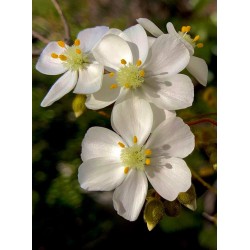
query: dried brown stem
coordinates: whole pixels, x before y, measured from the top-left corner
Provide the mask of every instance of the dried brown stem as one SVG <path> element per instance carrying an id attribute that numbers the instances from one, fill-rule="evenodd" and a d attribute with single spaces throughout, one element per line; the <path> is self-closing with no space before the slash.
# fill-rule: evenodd
<path id="1" fill-rule="evenodd" d="M 51 0 L 59 15 L 63 24 L 65 33 L 65 42 L 69 44 L 71 41 L 70 29 L 67 21 L 57 0 Z"/>
<path id="2" fill-rule="evenodd" d="M 216 194 L 217 194 L 217 190 L 212 186 L 204 180 L 193 170 L 191 170 L 191 171 L 193 178 L 200 182 L 201 184 L 212 192 Z"/>
<path id="3" fill-rule="evenodd" d="M 197 120 L 188 122 L 185 123 L 190 126 L 193 125 L 199 124 L 202 123 L 210 123 L 214 125 L 215 126 L 217 126 L 217 122 L 215 120 L 208 118 L 205 118 Z"/>
<path id="4" fill-rule="evenodd" d="M 33 30 L 32 31 L 32 36 L 36 38 L 42 42 L 46 44 L 47 44 L 51 41 L 49 40 L 37 32 Z"/>

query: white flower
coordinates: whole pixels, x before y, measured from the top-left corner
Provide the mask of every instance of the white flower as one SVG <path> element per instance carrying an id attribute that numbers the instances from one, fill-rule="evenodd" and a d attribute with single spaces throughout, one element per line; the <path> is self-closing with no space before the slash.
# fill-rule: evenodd
<path id="1" fill-rule="evenodd" d="M 85 29 L 78 34 L 77 38 L 72 46 L 66 45 L 63 41 L 51 42 L 45 47 L 37 63 L 36 68 L 39 71 L 44 74 L 51 75 L 55 75 L 64 73 L 56 82 L 52 87 L 40 105 L 44 107 L 49 106 L 69 92 L 75 87 L 74 93 L 81 94 L 88 94 L 96 92 L 100 89 L 103 77 L 104 67 L 95 60 L 92 54 L 92 50 L 105 34 L 108 32 L 109 28 L 105 26 L 98 26 L 94 28 Z"/>
<path id="2" fill-rule="evenodd" d="M 194 92 L 192 83 L 189 77 L 178 73 L 186 67 L 189 61 L 190 57 L 189 53 L 185 46 L 176 38 L 167 34 L 161 36 L 156 39 L 153 45 L 149 48 L 148 38 L 145 31 L 141 25 L 135 25 L 120 33 L 119 30 L 112 31 L 120 36 L 112 34 L 106 35 L 98 45 L 94 48 L 93 53 L 97 60 L 105 66 L 111 73 L 104 75 L 101 90 L 87 97 L 86 106 L 90 109 L 101 109 L 117 101 L 117 103 L 129 97 L 132 92 L 134 96 L 139 96 L 154 104 L 161 109 L 174 110 L 186 108 L 192 105 Z"/>
<path id="3" fill-rule="evenodd" d="M 113 196 L 114 207 L 119 215 L 130 221 L 136 220 L 144 203 L 148 187 L 148 179 L 155 190 L 165 199 L 171 201 L 177 198 L 179 193 L 187 191 L 191 184 L 191 173 L 183 158 L 190 154 L 194 148 L 194 137 L 188 126 L 179 118 L 173 116 L 160 124 L 150 136 L 153 120 L 153 115 L 149 103 L 142 99 L 134 98 L 123 102 L 116 105 L 113 109 L 111 120 L 112 126 L 116 133 L 108 129 L 99 127 L 93 127 L 88 130 L 82 142 L 82 152 L 81 156 L 83 161 L 79 169 L 78 178 L 80 184 L 83 189 L 90 191 L 110 191 L 115 189 Z"/>
<path id="4" fill-rule="evenodd" d="M 172 23 L 168 22 L 166 26 L 167 28 L 168 33 L 174 36 L 180 40 L 186 47 L 189 50 L 190 54 L 190 61 L 188 65 L 187 66 L 187 70 L 204 86 L 208 85 L 207 84 L 208 71 L 208 67 L 206 63 L 203 59 L 193 56 L 195 47 L 201 48 L 204 45 L 201 43 L 196 44 L 200 37 L 197 34 L 194 38 L 190 38 L 192 37 L 187 33 L 191 30 L 191 26 L 183 26 L 180 32 L 177 33 Z M 146 18 L 140 18 L 136 21 L 143 26 L 145 30 L 146 30 L 154 36 L 157 37 L 163 34 L 163 32 L 152 22 Z"/>

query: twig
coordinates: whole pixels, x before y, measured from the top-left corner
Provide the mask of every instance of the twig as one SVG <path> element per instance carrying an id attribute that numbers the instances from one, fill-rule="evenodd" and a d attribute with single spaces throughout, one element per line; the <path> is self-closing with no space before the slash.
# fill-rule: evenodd
<path id="1" fill-rule="evenodd" d="M 185 123 L 190 126 L 193 125 L 200 124 L 201 123 L 205 123 L 205 122 L 213 124 L 215 126 L 217 126 L 217 122 L 216 121 L 209 118 L 204 118 L 202 119 L 197 120 L 188 122 Z"/>
<path id="2" fill-rule="evenodd" d="M 181 117 L 185 120 L 186 119 L 190 120 L 195 119 L 199 119 L 210 116 L 214 116 L 217 115 L 217 112 L 210 112 L 212 113 L 201 114 L 189 117 L 190 116 L 187 116 Z"/>
<path id="3" fill-rule="evenodd" d="M 32 36 L 36 38 L 42 42 L 46 44 L 47 44 L 51 41 L 49 40 L 37 32 L 33 30 L 32 31 Z"/>
<path id="4" fill-rule="evenodd" d="M 205 181 L 193 170 L 191 170 L 191 171 L 193 178 L 194 178 L 198 181 L 205 187 L 214 193 L 217 194 L 217 190 L 212 186 Z"/>
<path id="5" fill-rule="evenodd" d="M 71 41 L 70 29 L 67 21 L 57 0 L 51 0 L 59 15 L 63 24 L 65 33 L 65 42 L 69 44 Z"/>
<path id="6" fill-rule="evenodd" d="M 204 217 L 205 218 L 209 221 L 215 224 L 216 226 L 217 224 L 217 218 L 214 216 L 212 216 L 208 214 L 205 212 L 202 213 L 202 214 Z"/>
<path id="7" fill-rule="evenodd" d="M 41 52 L 41 50 L 33 50 L 32 53 L 32 58 L 35 58 L 40 56 Z"/>

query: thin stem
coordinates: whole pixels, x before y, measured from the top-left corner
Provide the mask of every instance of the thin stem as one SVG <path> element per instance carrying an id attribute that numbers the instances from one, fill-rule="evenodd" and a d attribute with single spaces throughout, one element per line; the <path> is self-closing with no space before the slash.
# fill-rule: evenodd
<path id="1" fill-rule="evenodd" d="M 33 30 L 32 31 L 32 36 L 36 38 L 42 42 L 46 44 L 47 44 L 51 41 L 49 40 L 37 32 Z"/>
<path id="2" fill-rule="evenodd" d="M 57 0 L 51 0 L 59 15 L 63 24 L 65 33 L 65 42 L 69 44 L 71 40 L 70 29 L 67 21 Z"/>
<path id="3" fill-rule="evenodd" d="M 217 190 L 212 186 L 205 181 L 193 170 L 191 170 L 191 171 L 193 178 L 200 182 L 202 185 L 214 193 L 217 194 Z"/>
<path id="4" fill-rule="evenodd" d="M 217 224 L 217 218 L 214 216 L 212 216 L 205 212 L 202 213 L 202 214 L 204 217 L 205 218 L 209 221 L 215 224 L 216 226 Z"/>
<path id="5" fill-rule="evenodd" d="M 209 116 L 216 116 L 217 114 L 217 112 L 210 112 L 212 113 L 201 114 L 189 117 L 189 116 L 184 117 L 186 116 L 181 117 L 185 120 L 186 119 L 190 120 L 195 119 L 200 119 L 205 117 L 205 118 Z"/>
<path id="6" fill-rule="evenodd" d="M 217 126 L 217 122 L 215 120 L 208 118 L 205 118 L 197 120 L 188 122 L 185 123 L 190 126 L 193 125 L 199 124 L 202 123 L 210 123 L 214 125 L 215 126 Z"/>

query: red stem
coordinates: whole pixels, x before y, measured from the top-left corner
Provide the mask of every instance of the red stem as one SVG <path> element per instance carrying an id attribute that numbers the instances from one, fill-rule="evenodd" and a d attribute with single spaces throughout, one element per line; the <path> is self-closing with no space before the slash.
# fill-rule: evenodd
<path id="1" fill-rule="evenodd" d="M 214 120 L 208 118 L 204 118 L 202 119 L 197 120 L 188 122 L 185 123 L 190 126 L 202 123 L 206 123 L 205 122 L 213 124 L 215 126 L 217 126 L 217 122 Z"/>

